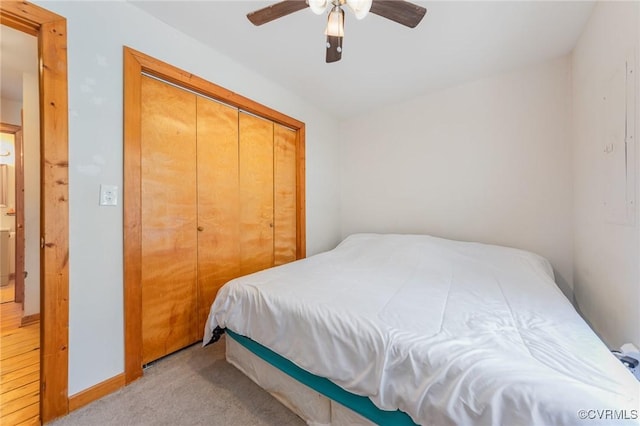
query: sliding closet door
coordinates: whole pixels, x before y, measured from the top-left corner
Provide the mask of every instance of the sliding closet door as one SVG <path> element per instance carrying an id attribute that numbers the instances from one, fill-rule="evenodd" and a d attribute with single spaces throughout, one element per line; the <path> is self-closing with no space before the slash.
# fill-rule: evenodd
<path id="1" fill-rule="evenodd" d="M 240 264 L 239 217 L 240 213 L 239 200 L 238 151 L 238 109 L 198 96 L 197 101 L 197 141 L 198 209 L 198 282 L 199 328 L 203 330 L 210 307 L 219 289 L 223 284 L 239 275 Z"/>
<path id="2" fill-rule="evenodd" d="M 296 177 L 297 173 L 296 140 L 296 131 L 278 124 L 274 124 L 274 254 L 274 265 L 279 265 L 297 260 L 296 245 L 297 230 L 296 213 L 297 186 Z"/>
<path id="3" fill-rule="evenodd" d="M 124 217 L 125 375 L 128 383 L 141 376 L 143 365 L 200 340 L 210 306 L 219 288 L 231 279 L 305 256 L 305 177 L 304 154 L 305 126 L 302 122 L 142 53 L 125 47 L 124 52 L 124 191 L 125 213 Z"/>
<path id="4" fill-rule="evenodd" d="M 196 204 L 196 95 L 143 75 L 141 89 L 141 244 L 142 329 L 143 364 L 149 362 L 195 342 L 201 335 L 197 319 L 196 278 L 197 211 Z"/>
<path id="5" fill-rule="evenodd" d="M 273 266 L 273 213 L 274 209 L 273 188 L 273 122 L 246 113 L 240 112 L 239 121 L 239 145 L 240 209 L 240 232 L 241 274 L 247 274 Z"/>

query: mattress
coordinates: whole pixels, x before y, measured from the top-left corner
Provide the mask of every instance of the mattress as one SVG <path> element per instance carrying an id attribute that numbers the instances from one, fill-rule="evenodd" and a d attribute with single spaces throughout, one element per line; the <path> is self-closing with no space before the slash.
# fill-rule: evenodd
<path id="1" fill-rule="evenodd" d="M 610 413 L 625 422 L 637 424 L 639 384 L 583 321 L 556 286 L 549 263 L 539 255 L 512 248 L 447 240 L 423 235 L 393 235 L 359 234 L 350 236 L 332 251 L 230 281 L 220 291 L 212 306 L 204 337 L 207 342 L 215 329 L 227 327 L 263 345 L 311 373 L 326 378 L 351 393 L 368 397 L 380 410 L 404 410 L 417 424 L 576 424 L 583 421 L 583 410 Z M 585 424 L 609 423 L 608 414 L 584 419 Z"/>

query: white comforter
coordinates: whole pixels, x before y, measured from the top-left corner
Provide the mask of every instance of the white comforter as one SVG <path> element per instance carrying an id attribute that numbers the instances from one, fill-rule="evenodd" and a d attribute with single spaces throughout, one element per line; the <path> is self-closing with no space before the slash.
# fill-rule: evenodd
<path id="1" fill-rule="evenodd" d="M 329 379 L 350 392 L 368 396 L 381 410 L 404 410 L 418 424 L 540 425 L 577 424 L 585 417 L 584 424 L 610 424 L 615 417 L 637 425 L 640 385 L 583 321 L 557 287 L 547 260 L 529 252 L 497 246 L 452 241 L 427 236 L 356 234 L 345 239 L 335 250 L 234 280 L 222 287 L 211 309 L 205 335 L 205 343 L 216 326 L 227 327 L 262 344 L 306 370 Z"/>

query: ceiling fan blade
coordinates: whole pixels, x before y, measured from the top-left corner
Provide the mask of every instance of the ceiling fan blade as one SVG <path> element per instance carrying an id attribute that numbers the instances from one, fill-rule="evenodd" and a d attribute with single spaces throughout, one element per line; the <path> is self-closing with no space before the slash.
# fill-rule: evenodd
<path id="1" fill-rule="evenodd" d="M 336 62 L 341 59 L 342 51 L 342 45 L 343 37 L 329 36 L 328 34 L 327 40 L 326 63 Z"/>
<path id="2" fill-rule="evenodd" d="M 258 26 L 306 8 L 308 6 L 305 0 L 285 0 L 247 14 L 247 18 L 255 25 Z"/>
<path id="3" fill-rule="evenodd" d="M 420 22 L 426 13 L 426 8 L 403 0 L 373 0 L 370 12 L 391 20 L 411 28 L 416 27 Z"/>

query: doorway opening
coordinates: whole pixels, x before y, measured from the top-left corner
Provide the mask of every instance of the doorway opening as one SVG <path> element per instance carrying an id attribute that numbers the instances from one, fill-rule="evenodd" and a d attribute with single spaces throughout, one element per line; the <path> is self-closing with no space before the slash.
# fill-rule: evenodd
<path id="1" fill-rule="evenodd" d="M 40 128 L 40 205 L 38 231 L 40 267 L 32 273 L 40 276 L 40 354 L 39 407 L 40 421 L 44 423 L 68 413 L 68 204 L 68 125 L 66 19 L 41 7 L 22 1 L 2 1 L 0 5 L 0 24 L 36 37 L 38 41 L 39 124 Z"/>

